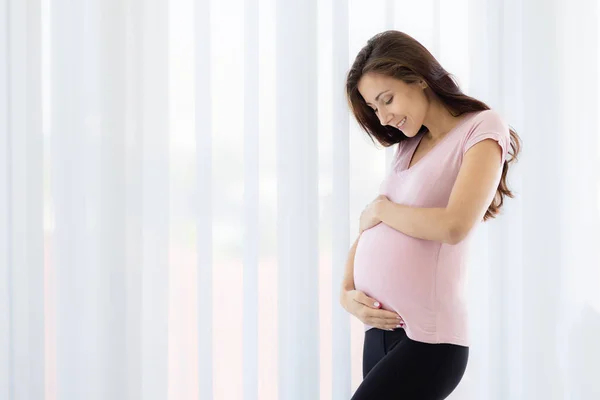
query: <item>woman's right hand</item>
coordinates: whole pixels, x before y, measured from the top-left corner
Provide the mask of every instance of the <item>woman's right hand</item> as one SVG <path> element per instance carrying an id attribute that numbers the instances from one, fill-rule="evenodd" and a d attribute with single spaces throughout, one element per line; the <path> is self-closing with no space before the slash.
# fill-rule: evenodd
<path id="1" fill-rule="evenodd" d="M 371 228 L 381 223 L 381 221 L 375 216 L 374 211 L 374 204 L 386 198 L 386 196 L 382 195 L 378 195 L 375 199 L 364 208 L 361 214 L 359 221 L 359 234 L 362 234 L 366 230 Z"/>
<path id="2" fill-rule="evenodd" d="M 390 311 L 381 309 L 381 304 L 376 300 L 367 296 L 364 292 L 357 290 L 346 290 L 343 294 L 343 306 L 348 312 L 356 317 L 363 323 L 376 328 L 387 330 L 392 330 L 405 325 L 403 320 L 397 313 Z"/>

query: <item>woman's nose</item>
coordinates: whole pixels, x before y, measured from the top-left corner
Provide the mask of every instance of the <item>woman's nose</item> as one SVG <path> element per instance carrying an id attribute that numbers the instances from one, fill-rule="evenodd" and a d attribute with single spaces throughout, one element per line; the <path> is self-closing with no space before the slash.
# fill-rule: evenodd
<path id="1" fill-rule="evenodd" d="M 380 121 L 381 125 L 388 125 L 391 121 L 393 117 L 394 116 L 390 113 L 386 113 L 382 112 L 380 115 Z"/>

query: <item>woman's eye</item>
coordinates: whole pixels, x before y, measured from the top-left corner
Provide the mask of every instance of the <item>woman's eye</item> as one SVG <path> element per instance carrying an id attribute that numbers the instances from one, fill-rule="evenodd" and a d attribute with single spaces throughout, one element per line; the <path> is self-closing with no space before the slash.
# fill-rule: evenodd
<path id="1" fill-rule="evenodd" d="M 388 105 L 391 104 L 392 100 L 393 100 L 393 96 L 392 96 L 384 103 Z"/>

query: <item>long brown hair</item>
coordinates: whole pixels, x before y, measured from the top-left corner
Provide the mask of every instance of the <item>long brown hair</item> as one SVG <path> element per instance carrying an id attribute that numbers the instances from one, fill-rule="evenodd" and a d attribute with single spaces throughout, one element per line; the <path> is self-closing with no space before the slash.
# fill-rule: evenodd
<path id="1" fill-rule="evenodd" d="M 465 113 L 488 110 L 491 108 L 484 103 L 463 93 L 452 75 L 445 70 L 427 49 L 412 37 L 402 32 L 390 30 L 378 34 L 371 38 L 360 51 L 347 75 L 346 84 L 346 94 L 350 108 L 358 123 L 372 139 L 376 139 L 382 145 L 387 147 L 408 139 L 398 128 L 381 124 L 374 111 L 367 104 L 358 90 L 358 83 L 362 76 L 368 72 L 374 72 L 401 80 L 408 84 L 424 81 L 440 100 L 453 116 L 457 117 Z M 503 204 L 504 196 L 515 197 L 507 185 L 506 178 L 510 164 L 516 160 L 521 147 L 520 138 L 514 130 L 510 128 L 511 143 L 508 157 L 503 166 L 501 179 L 495 196 L 484 217 L 484 221 L 495 217 Z M 427 128 L 423 125 L 418 133 L 426 132 Z"/>

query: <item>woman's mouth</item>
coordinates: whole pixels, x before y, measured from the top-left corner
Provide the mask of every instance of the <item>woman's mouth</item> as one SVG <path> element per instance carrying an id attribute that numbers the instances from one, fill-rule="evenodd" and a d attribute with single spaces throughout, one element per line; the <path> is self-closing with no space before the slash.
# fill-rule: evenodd
<path id="1" fill-rule="evenodd" d="M 405 124 L 407 120 L 407 117 L 405 117 L 396 125 L 398 129 L 401 129 Z"/>

